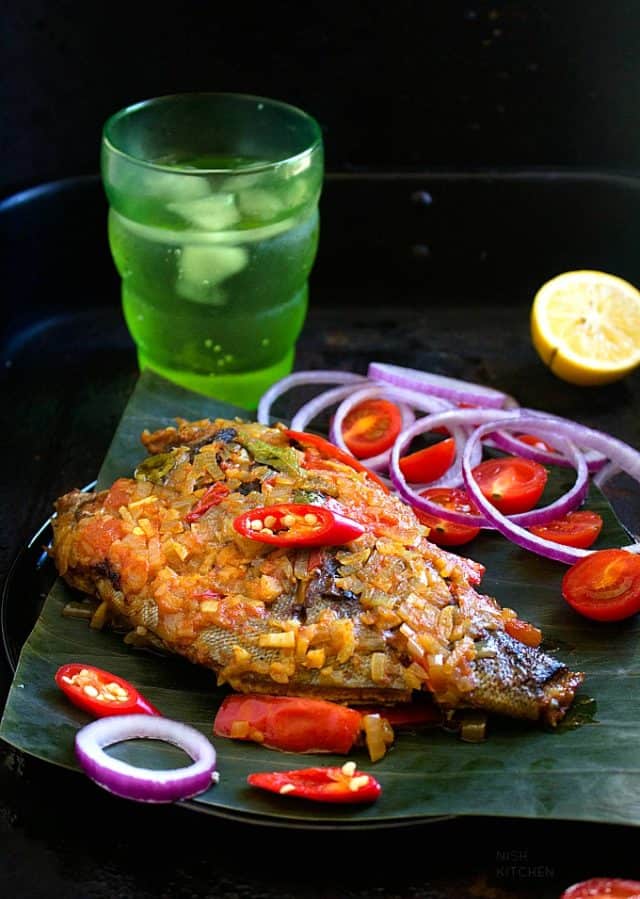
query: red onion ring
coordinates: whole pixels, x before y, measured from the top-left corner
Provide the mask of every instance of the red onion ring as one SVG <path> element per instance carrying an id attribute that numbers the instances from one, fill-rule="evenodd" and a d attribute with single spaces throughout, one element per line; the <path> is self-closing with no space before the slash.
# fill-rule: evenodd
<path id="1" fill-rule="evenodd" d="M 360 403 L 368 399 L 375 398 L 389 399 L 397 403 L 403 419 L 403 429 L 412 425 L 415 420 L 415 415 L 412 408 L 417 408 L 421 411 L 447 408 L 448 404 L 437 398 L 429 398 L 410 391 L 396 390 L 380 385 L 375 385 L 367 387 L 358 388 L 338 406 L 331 424 L 329 439 L 343 451 L 350 453 L 342 434 L 344 421 L 349 412 Z M 363 464 L 377 471 L 387 470 L 391 451 L 390 449 L 374 456 L 364 459 Z"/>
<path id="2" fill-rule="evenodd" d="M 478 450 L 481 455 L 481 443 L 478 434 L 485 435 L 493 433 L 497 422 L 501 428 L 528 426 L 529 421 L 520 414 L 505 410 L 474 410 L 457 410 L 425 417 L 401 435 L 392 451 L 390 466 L 391 480 L 398 493 L 411 505 L 433 516 L 458 524 L 489 529 L 495 527 L 489 515 L 473 515 L 443 508 L 420 494 L 418 490 L 408 485 L 400 467 L 400 456 L 407 444 L 419 432 L 419 425 L 425 430 L 433 427 L 444 426 L 449 428 L 454 421 L 461 421 L 479 425 L 467 439 L 462 452 L 462 472 L 464 480 L 464 460 L 466 456 L 469 470 L 479 463 Z M 584 456 L 572 443 L 566 442 L 567 456 L 576 469 L 576 480 L 572 488 L 552 503 L 544 507 L 515 515 L 508 516 L 507 520 L 520 527 L 542 524 L 561 516 L 574 509 L 585 499 L 588 489 L 588 471 Z M 447 485 L 438 483 L 437 486 L 456 486 L 451 484 Z M 542 425 L 543 432 L 550 431 Z M 552 436 L 558 432 L 551 431 Z"/>
<path id="3" fill-rule="evenodd" d="M 453 403 L 465 402 L 479 407 L 500 409 L 516 402 L 504 392 L 463 380 L 388 364 L 373 362 L 368 365 L 367 376 L 372 380 L 444 398 Z"/>
<path id="4" fill-rule="evenodd" d="M 490 435 L 493 445 L 502 450 L 513 455 L 519 455 L 545 465 L 557 465 L 561 467 L 571 467 L 571 463 L 561 454 L 557 452 L 552 452 L 527 444 L 510 434 L 498 430 Z M 602 469 L 608 460 L 601 454 L 590 450 L 584 453 L 590 474 Z M 568 421 L 552 415 L 547 416 L 540 413 L 541 417 L 563 421 Z M 530 410 L 522 409 L 523 414 L 529 414 Z M 535 424 L 531 430 L 535 437 Z"/>
<path id="5" fill-rule="evenodd" d="M 494 527 L 511 541 L 527 550 L 570 565 L 595 551 L 566 546 L 538 537 L 522 527 L 523 523 L 532 524 L 531 520 L 523 522 L 523 516 L 505 516 L 484 497 L 472 474 L 472 452 L 474 443 L 481 441 L 483 436 L 491 432 L 491 424 L 485 424 L 478 427 L 470 437 L 463 455 L 463 476 L 468 493 Z M 533 426 L 545 436 L 564 438 L 567 450 L 572 446 L 568 441 L 579 440 L 581 445 L 590 446 L 600 452 L 608 452 L 614 461 L 635 479 L 640 481 L 640 454 L 623 442 L 602 433 L 571 422 L 562 422 L 552 417 L 546 422 L 538 416 L 532 417 L 523 413 L 509 422 L 502 420 L 499 427 L 529 428 Z M 622 548 L 635 552 L 640 551 L 639 543 Z M 566 502 L 567 494 L 554 504 Z M 557 509 L 554 517 L 565 514 Z M 573 489 L 578 485 L 579 474 Z M 544 523 L 539 519 L 537 523 Z"/>
<path id="6" fill-rule="evenodd" d="M 322 384 L 346 384 L 367 381 L 364 376 L 349 372 L 324 370 L 310 371 L 295 372 L 274 383 L 262 396 L 259 402 L 256 416 L 258 423 L 266 425 L 270 424 L 270 413 L 271 407 L 277 398 L 295 386 Z"/>
<path id="7" fill-rule="evenodd" d="M 76 734 L 75 743 L 76 756 L 85 773 L 101 787 L 121 797 L 149 803 L 164 803 L 192 797 L 207 790 L 215 781 L 216 752 L 209 740 L 199 731 L 184 723 L 157 716 L 134 714 L 101 718 L 85 726 Z M 150 738 L 170 743 L 185 751 L 194 761 L 192 765 L 172 770 L 157 770 L 134 766 L 109 756 L 103 748 L 113 744 L 138 737 Z"/>
<path id="8" fill-rule="evenodd" d="M 290 430 L 304 431 L 318 414 L 353 393 L 354 389 L 358 389 L 353 384 L 348 385 L 334 388 L 323 392 L 306 403 L 299 409 L 291 420 L 290 426 Z"/>

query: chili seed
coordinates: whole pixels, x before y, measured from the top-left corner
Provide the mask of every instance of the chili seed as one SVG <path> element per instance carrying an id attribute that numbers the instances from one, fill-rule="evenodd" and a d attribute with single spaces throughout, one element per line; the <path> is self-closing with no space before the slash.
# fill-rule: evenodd
<path id="1" fill-rule="evenodd" d="M 356 765 L 354 761 L 349 761 L 344 764 L 341 769 L 342 773 L 348 777 L 353 777 L 356 769 Z"/>
<path id="2" fill-rule="evenodd" d="M 264 519 L 264 525 L 268 528 L 273 528 L 277 524 L 277 520 L 275 516 L 271 515 L 267 515 Z"/>
<path id="3" fill-rule="evenodd" d="M 352 778 L 349 784 L 349 789 L 354 792 L 364 787 L 368 784 L 369 780 L 369 775 L 360 775 L 360 776 Z"/>
<path id="4" fill-rule="evenodd" d="M 260 531 L 263 527 L 263 523 L 259 519 L 255 519 L 250 522 L 250 528 L 255 531 Z"/>
<path id="5" fill-rule="evenodd" d="M 281 524 L 288 528 L 293 527 L 296 523 L 297 520 L 295 516 L 291 514 L 286 514 L 281 520 Z"/>
<path id="6" fill-rule="evenodd" d="M 318 519 L 316 515 L 312 513 L 306 513 L 304 516 L 304 522 L 310 525 L 314 525 L 318 523 Z"/>
<path id="7" fill-rule="evenodd" d="M 98 697 L 99 692 L 93 685 L 88 684 L 83 687 L 83 692 L 90 697 L 94 698 Z"/>
<path id="8" fill-rule="evenodd" d="M 279 790 L 279 794 L 285 795 L 295 790 L 295 788 L 294 784 L 288 783 L 282 786 Z"/>

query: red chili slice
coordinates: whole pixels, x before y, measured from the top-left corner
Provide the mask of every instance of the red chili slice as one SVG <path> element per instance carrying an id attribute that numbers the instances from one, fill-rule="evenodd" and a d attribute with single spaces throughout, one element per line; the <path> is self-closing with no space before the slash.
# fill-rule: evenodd
<path id="1" fill-rule="evenodd" d="M 122 678 L 94 666 L 80 663 L 69 663 L 60 667 L 55 675 L 56 684 L 72 703 L 95 717 L 102 717 L 135 713 L 153 715 L 161 714 L 136 688 Z"/>
<path id="2" fill-rule="evenodd" d="M 217 482 L 208 488 L 190 512 L 186 515 L 185 519 L 187 523 L 193 523 L 203 516 L 209 509 L 222 502 L 225 497 L 229 495 L 230 491 L 227 485 L 221 482 Z"/>
<path id="3" fill-rule="evenodd" d="M 247 780 L 250 785 L 281 795 L 301 798 L 320 802 L 337 803 L 366 803 L 375 801 L 381 795 L 382 789 L 378 781 L 370 775 L 357 771 L 354 763 L 348 763 L 341 767 L 315 767 L 279 772 L 262 772 L 249 774 Z"/>
<path id="4" fill-rule="evenodd" d="M 286 430 L 285 433 L 289 439 L 306 448 L 310 448 L 316 452 L 307 452 L 303 467 L 310 469 L 323 468 L 323 457 L 341 462 L 355 470 L 364 473 L 380 487 L 385 493 L 389 493 L 389 489 L 384 483 L 374 472 L 367 468 L 355 458 L 346 453 L 325 439 L 315 434 L 290 430 Z"/>
<path id="5" fill-rule="evenodd" d="M 342 545 L 358 538 L 365 532 L 364 526 L 324 507 L 308 504 L 287 503 L 248 510 L 233 520 L 233 526 L 240 534 L 251 539 L 280 546 L 329 546 Z"/>

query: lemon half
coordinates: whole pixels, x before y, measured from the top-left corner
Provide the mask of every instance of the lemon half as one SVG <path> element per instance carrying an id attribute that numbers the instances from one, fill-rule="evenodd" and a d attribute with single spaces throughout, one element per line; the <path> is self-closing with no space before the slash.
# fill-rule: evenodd
<path id="1" fill-rule="evenodd" d="M 585 386 L 607 384 L 620 379 L 640 364 L 640 292 L 628 282 L 616 276 L 598 271 L 582 270 L 562 273 L 543 284 L 535 296 L 531 312 L 531 334 L 534 346 L 542 360 L 556 376 L 570 383 Z"/>

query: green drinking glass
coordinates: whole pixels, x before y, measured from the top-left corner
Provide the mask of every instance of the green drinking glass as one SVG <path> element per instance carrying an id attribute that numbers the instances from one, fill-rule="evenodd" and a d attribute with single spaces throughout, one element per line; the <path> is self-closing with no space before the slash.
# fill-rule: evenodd
<path id="1" fill-rule="evenodd" d="M 127 107 L 110 117 L 103 128 L 101 168 L 104 187 L 109 201 L 109 244 L 121 280 L 124 317 L 137 348 L 139 363 L 192 390 L 254 410 L 263 391 L 292 370 L 296 341 L 305 320 L 308 300 L 308 280 L 318 247 L 318 205 L 323 179 L 323 144 L 318 122 L 300 109 L 271 99 L 226 93 L 190 93 L 155 98 Z"/>

